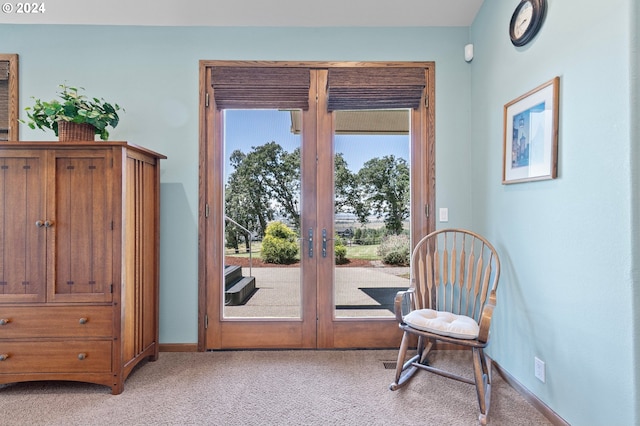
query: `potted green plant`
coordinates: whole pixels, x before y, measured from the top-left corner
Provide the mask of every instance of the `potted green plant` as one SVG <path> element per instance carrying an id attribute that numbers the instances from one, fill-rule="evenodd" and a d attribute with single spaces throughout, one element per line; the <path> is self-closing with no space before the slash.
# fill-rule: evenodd
<path id="1" fill-rule="evenodd" d="M 61 84 L 59 94 L 60 100 L 55 99 L 48 102 L 32 97 L 35 102 L 33 106 L 24 108 L 29 119 L 26 123 L 32 129 L 38 128 L 42 130 L 51 129 L 61 141 L 70 140 L 94 140 L 95 134 L 99 134 L 102 140 L 107 140 L 109 136 L 108 126 L 115 128 L 119 122 L 118 111 L 122 110 L 118 104 L 111 104 L 100 98 L 89 98 L 79 92 L 85 88 L 72 87 Z M 68 128 L 77 124 L 80 130 Z M 20 121 L 25 123 L 25 119 Z"/>

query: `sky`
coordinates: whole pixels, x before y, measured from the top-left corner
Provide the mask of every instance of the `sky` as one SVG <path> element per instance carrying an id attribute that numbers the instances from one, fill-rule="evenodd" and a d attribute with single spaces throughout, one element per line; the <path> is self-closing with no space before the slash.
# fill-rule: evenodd
<path id="1" fill-rule="evenodd" d="M 236 148 L 247 154 L 253 147 L 274 141 L 281 145 L 288 152 L 292 152 L 295 148 L 300 146 L 301 140 L 300 135 L 294 135 L 290 130 L 290 113 L 286 111 L 268 110 L 225 110 L 225 164 L 227 164 L 229 156 Z M 334 139 L 336 152 L 342 152 L 350 170 L 355 173 L 370 159 L 392 154 L 409 161 L 409 137 L 405 135 L 396 136 L 346 135 L 336 135 Z M 225 173 L 226 179 L 231 171 L 226 168 Z"/>

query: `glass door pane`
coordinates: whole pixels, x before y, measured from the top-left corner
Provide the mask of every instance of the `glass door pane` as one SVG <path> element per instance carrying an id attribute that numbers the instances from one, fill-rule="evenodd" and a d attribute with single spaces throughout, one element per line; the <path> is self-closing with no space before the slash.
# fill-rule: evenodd
<path id="1" fill-rule="evenodd" d="M 363 111 L 339 111 L 335 113 L 334 156 L 334 191 L 335 195 L 334 238 L 335 265 L 334 292 L 334 318 L 393 317 L 393 298 L 399 290 L 409 287 L 410 223 L 410 110 L 367 110 Z"/>
<path id="2" fill-rule="evenodd" d="M 224 178 L 225 246 L 223 300 L 223 319 L 286 318 L 301 318 L 301 278 L 300 257 L 303 238 L 300 231 L 301 171 L 301 135 L 292 133 L 290 112 L 277 110 L 224 110 Z"/>

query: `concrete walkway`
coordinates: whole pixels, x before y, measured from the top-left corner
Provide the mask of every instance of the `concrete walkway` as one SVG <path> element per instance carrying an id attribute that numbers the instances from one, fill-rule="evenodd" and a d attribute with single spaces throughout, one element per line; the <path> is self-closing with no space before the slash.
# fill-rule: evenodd
<path id="1" fill-rule="evenodd" d="M 393 316 L 389 302 L 398 289 L 409 287 L 409 267 L 338 267 L 335 272 L 335 300 L 337 317 L 389 317 Z M 251 318 L 276 318 L 300 318 L 300 269 L 293 267 L 252 267 L 252 274 L 256 279 L 256 291 L 243 306 L 225 306 L 224 311 L 225 317 Z M 243 268 L 243 276 L 249 276 L 249 268 Z"/>

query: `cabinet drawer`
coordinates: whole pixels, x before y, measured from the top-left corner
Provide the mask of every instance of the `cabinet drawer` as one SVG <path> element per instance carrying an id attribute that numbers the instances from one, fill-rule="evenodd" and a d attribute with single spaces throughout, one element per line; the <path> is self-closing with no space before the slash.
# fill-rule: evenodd
<path id="1" fill-rule="evenodd" d="M 112 346 L 111 341 L 89 341 L 21 342 L 0 342 L 0 374 L 23 373 L 72 373 L 105 372 L 111 371 L 111 364 Z"/>
<path id="2" fill-rule="evenodd" d="M 112 306 L 57 306 L 27 307 L 10 307 L 0 306 L 0 339 L 21 338 L 58 337 L 110 337 L 113 333 Z"/>

